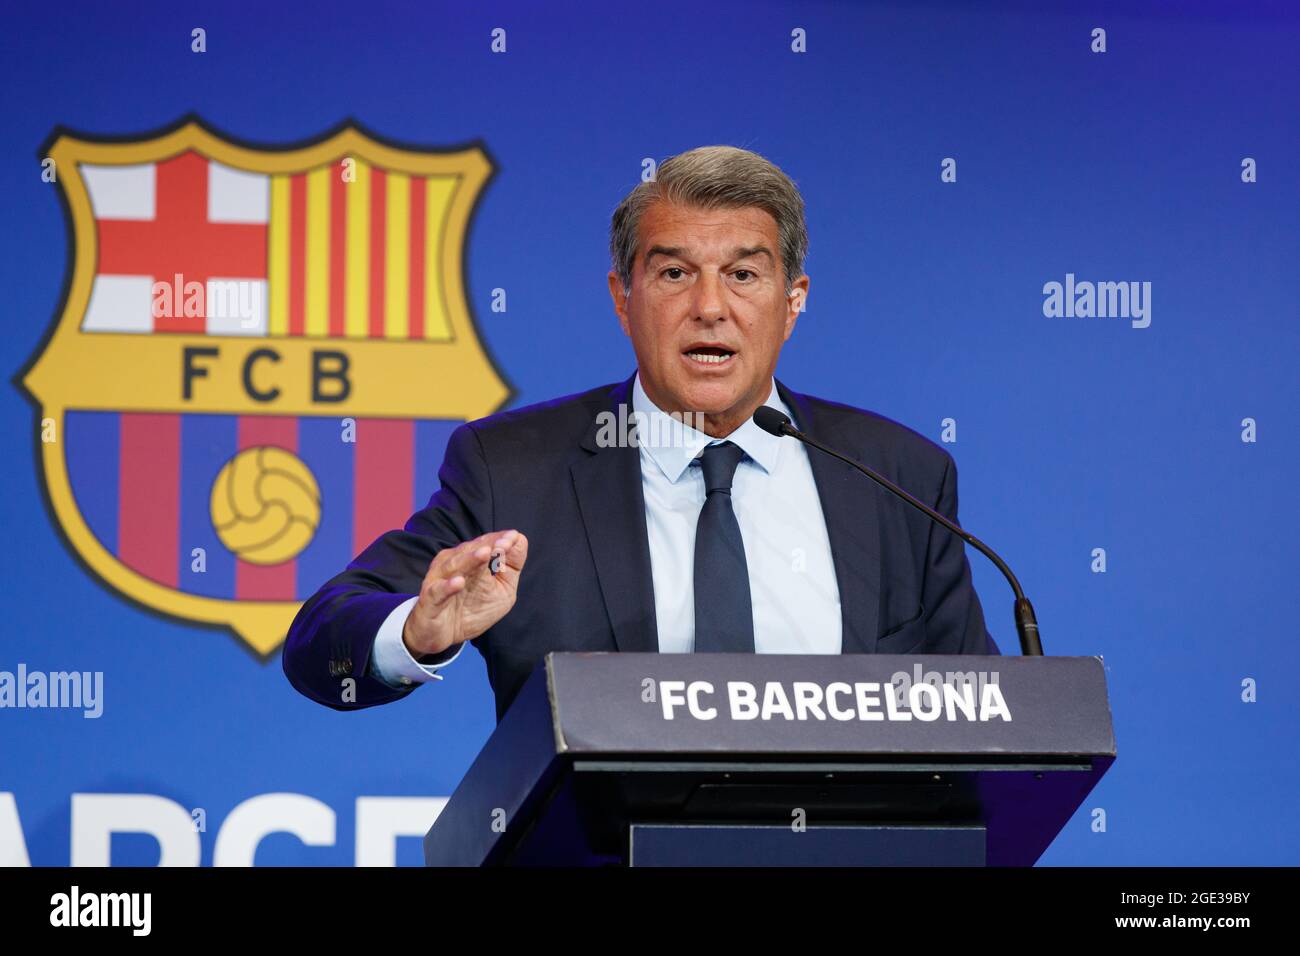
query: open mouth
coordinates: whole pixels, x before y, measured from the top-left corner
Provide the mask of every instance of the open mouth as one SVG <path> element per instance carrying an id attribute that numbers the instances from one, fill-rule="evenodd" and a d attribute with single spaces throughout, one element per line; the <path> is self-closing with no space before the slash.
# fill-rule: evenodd
<path id="1" fill-rule="evenodd" d="M 728 365 L 736 353 L 722 346 L 704 345 L 696 345 L 688 348 L 683 354 L 686 359 L 697 365 L 707 368 L 722 367 Z"/>

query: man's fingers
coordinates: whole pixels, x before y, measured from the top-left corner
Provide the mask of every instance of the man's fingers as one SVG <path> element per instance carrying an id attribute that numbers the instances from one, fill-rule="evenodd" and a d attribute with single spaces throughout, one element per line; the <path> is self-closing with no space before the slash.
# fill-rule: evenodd
<path id="1" fill-rule="evenodd" d="M 474 547 L 458 550 L 441 570 L 441 576 L 445 578 L 460 575 L 469 575 L 487 563 L 492 553 L 490 544 L 484 543 Z"/>
<path id="2" fill-rule="evenodd" d="M 453 596 L 463 590 L 466 584 L 466 580 L 463 576 L 457 575 L 452 577 L 438 579 L 426 590 L 429 600 L 430 609 L 435 610 L 440 608 Z"/>
<path id="3" fill-rule="evenodd" d="M 527 558 L 528 548 L 528 541 L 525 535 L 517 532 L 509 544 L 497 552 L 503 554 L 503 563 L 516 570 L 521 570 Z"/>
<path id="4" fill-rule="evenodd" d="M 506 537 L 518 533 L 512 530 L 495 531 L 488 532 L 474 539 L 471 543 L 477 546 L 487 545 L 491 546 L 495 546 L 497 542 Z"/>
<path id="5" fill-rule="evenodd" d="M 527 552 L 527 541 L 519 531 L 512 530 L 489 532 L 454 547 L 439 552 L 432 561 L 426 575 L 426 581 L 445 581 L 458 576 L 467 577 L 477 576 L 497 555 L 501 556 L 501 562 L 517 569 L 521 567 Z"/>
<path id="6" fill-rule="evenodd" d="M 453 560 L 455 569 L 460 573 L 476 577 L 481 576 L 485 566 L 491 575 L 500 570 L 501 564 L 508 563 L 512 566 L 517 566 L 516 549 L 524 535 L 512 529 L 481 536 L 470 543 L 474 546 L 468 550 L 468 558 L 458 554 Z M 490 543 L 482 544 L 485 540 Z"/>
<path id="7" fill-rule="evenodd" d="M 447 569 L 453 561 L 457 560 L 466 553 L 475 551 L 486 545 L 490 546 L 492 542 L 501 536 L 502 532 L 489 532 L 455 546 L 441 550 L 433 558 L 426 573 L 427 575 L 436 573 L 441 576 L 447 576 Z"/>

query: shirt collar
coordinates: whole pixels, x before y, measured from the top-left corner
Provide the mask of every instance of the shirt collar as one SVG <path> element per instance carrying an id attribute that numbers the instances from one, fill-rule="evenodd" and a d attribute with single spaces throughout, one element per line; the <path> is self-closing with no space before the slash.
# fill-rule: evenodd
<path id="1" fill-rule="evenodd" d="M 731 441 L 742 449 L 748 457 L 769 474 L 773 472 L 779 459 L 783 439 L 762 430 L 750 418 L 724 439 L 716 439 L 665 413 L 654 404 L 644 390 L 638 373 L 633 387 L 632 406 L 638 421 L 638 443 L 671 482 L 677 482 L 705 446 L 718 441 Z M 789 410 L 780 398 L 773 380 L 766 403 L 788 415 Z"/>

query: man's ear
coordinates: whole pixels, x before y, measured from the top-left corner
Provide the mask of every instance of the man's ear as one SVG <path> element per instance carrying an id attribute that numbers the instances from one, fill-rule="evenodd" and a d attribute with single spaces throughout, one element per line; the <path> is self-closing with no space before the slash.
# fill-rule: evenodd
<path id="1" fill-rule="evenodd" d="M 622 329 L 627 336 L 631 336 L 629 319 L 627 313 L 627 296 L 624 291 L 621 280 L 615 271 L 611 270 L 608 274 L 608 284 L 615 311 L 619 318 Z"/>
<path id="2" fill-rule="evenodd" d="M 805 307 L 811 279 L 805 274 L 792 284 L 792 288 L 787 300 L 787 312 L 784 335 L 784 339 L 788 340 L 793 331 L 799 316 Z"/>

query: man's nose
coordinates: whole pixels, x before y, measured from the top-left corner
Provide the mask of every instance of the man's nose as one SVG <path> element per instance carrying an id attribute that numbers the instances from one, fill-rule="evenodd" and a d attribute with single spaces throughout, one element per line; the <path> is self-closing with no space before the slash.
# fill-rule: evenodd
<path id="1" fill-rule="evenodd" d="M 694 285 L 694 297 L 693 302 L 694 318 L 710 322 L 726 319 L 729 315 L 726 299 L 727 290 L 724 278 L 719 274 L 704 271 Z"/>

